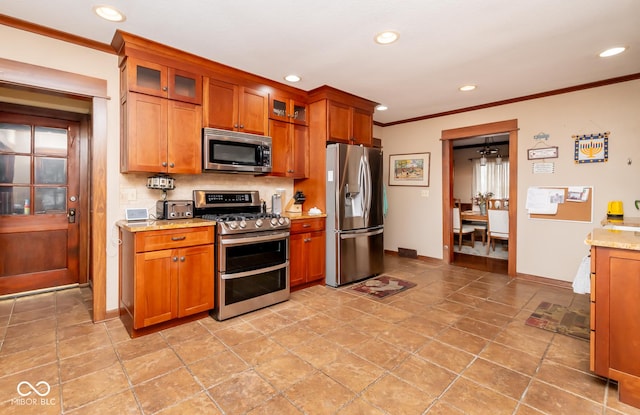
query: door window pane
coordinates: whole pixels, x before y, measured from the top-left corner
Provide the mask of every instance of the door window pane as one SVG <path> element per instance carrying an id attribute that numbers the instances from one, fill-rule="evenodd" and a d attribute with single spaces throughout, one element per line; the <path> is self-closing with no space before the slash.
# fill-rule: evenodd
<path id="1" fill-rule="evenodd" d="M 34 213 L 39 214 L 57 212 L 66 212 L 66 187 L 39 187 L 35 189 L 35 198 Z"/>
<path id="2" fill-rule="evenodd" d="M 175 81 L 175 93 L 178 95 L 190 97 L 195 97 L 196 93 L 196 84 L 195 79 L 176 75 L 174 79 Z"/>
<path id="3" fill-rule="evenodd" d="M 29 187 L 22 187 L 17 186 L 13 187 L 0 187 L 0 214 L 7 215 L 16 214 L 20 215 L 29 213 L 25 211 L 25 202 L 29 200 L 30 197 L 29 193 L 30 189 Z"/>
<path id="4" fill-rule="evenodd" d="M 138 65 L 136 69 L 137 75 L 137 85 L 141 87 L 159 90 L 161 89 L 161 72 L 157 70 Z"/>
<path id="5" fill-rule="evenodd" d="M 67 180 L 66 159 L 55 158 L 35 157 L 35 184 L 66 184 Z"/>
<path id="6" fill-rule="evenodd" d="M 0 123 L 0 153 L 6 152 L 19 153 L 31 153 L 31 129 L 29 125 L 20 125 L 16 124 Z"/>
<path id="7" fill-rule="evenodd" d="M 35 153 L 40 154 L 67 156 L 67 130 L 58 128 L 36 127 L 35 130 Z"/>
<path id="8" fill-rule="evenodd" d="M 0 183 L 30 184 L 31 180 L 30 163 L 30 156 L 8 155 L 0 154 Z"/>

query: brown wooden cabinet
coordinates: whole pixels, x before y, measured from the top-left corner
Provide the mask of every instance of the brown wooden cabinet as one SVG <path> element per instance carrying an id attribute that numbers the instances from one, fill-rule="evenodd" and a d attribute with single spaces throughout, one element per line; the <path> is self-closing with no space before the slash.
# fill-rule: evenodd
<path id="1" fill-rule="evenodd" d="M 292 219 L 290 235 L 290 284 L 291 288 L 309 285 L 323 281 L 325 277 L 325 253 L 326 247 L 325 218 Z"/>
<path id="2" fill-rule="evenodd" d="M 121 172 L 201 173 L 201 156 L 202 100 L 202 76 L 194 73 L 157 63 L 125 56 L 121 63 Z"/>
<path id="3" fill-rule="evenodd" d="M 202 76 L 198 74 L 156 63 L 129 57 L 126 61 L 123 70 L 122 77 L 127 86 L 123 92 L 130 91 L 201 105 L 202 103 Z"/>
<path id="4" fill-rule="evenodd" d="M 121 172 L 144 172 L 187 173 L 196 174 L 201 172 L 201 150 L 202 106 L 133 92 L 129 92 L 121 105 L 122 118 L 121 149 Z"/>
<path id="5" fill-rule="evenodd" d="M 591 269 L 592 273 L 591 294 L 591 356 L 590 367 L 596 374 L 618 381 L 619 401 L 640 408 L 640 318 L 640 251 L 592 246 L 591 251 Z"/>
<path id="6" fill-rule="evenodd" d="M 204 125 L 208 127 L 264 135 L 268 135 L 268 92 L 208 77 L 205 77 L 204 84 L 205 93 L 204 98 Z"/>
<path id="7" fill-rule="evenodd" d="M 371 147 L 373 139 L 373 113 L 365 110 L 333 101 L 329 101 L 325 104 L 328 106 L 328 128 L 327 141 L 334 142 L 352 144 L 360 144 Z"/>
<path id="8" fill-rule="evenodd" d="M 282 121 L 270 120 L 269 134 L 272 139 L 272 170 L 271 175 L 298 179 L 309 177 L 309 127 L 302 125 L 294 124 Z"/>
<path id="9" fill-rule="evenodd" d="M 131 232 L 121 229 L 120 294 L 120 312 L 122 320 L 133 336 L 137 330 L 204 312 L 214 308 L 214 268 L 213 225 L 189 228 L 151 231 Z"/>
<path id="10" fill-rule="evenodd" d="M 308 125 L 308 105 L 300 99 L 285 96 L 284 94 L 270 94 L 269 105 L 269 118 L 271 119 L 303 125 Z"/>

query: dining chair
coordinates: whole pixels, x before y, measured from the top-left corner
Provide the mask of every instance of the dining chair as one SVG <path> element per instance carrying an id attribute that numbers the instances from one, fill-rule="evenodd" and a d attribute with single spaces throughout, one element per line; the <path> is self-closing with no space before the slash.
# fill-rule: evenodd
<path id="1" fill-rule="evenodd" d="M 495 240 L 498 239 L 508 241 L 509 235 L 509 211 L 504 209 L 488 209 L 487 214 L 488 218 L 487 223 L 487 254 L 489 254 L 491 245 L 495 252 Z"/>
<path id="2" fill-rule="evenodd" d="M 462 245 L 462 239 L 463 235 L 471 234 L 471 242 L 473 247 L 475 244 L 475 230 L 474 226 L 470 225 L 463 224 L 461 218 L 461 212 L 459 207 L 455 207 L 452 209 L 453 223 L 453 231 L 454 235 L 458 235 L 459 252 L 461 251 Z"/>

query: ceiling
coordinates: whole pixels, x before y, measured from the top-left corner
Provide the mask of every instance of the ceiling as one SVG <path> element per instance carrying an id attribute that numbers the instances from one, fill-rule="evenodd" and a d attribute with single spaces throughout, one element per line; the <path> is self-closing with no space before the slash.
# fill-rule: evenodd
<path id="1" fill-rule="evenodd" d="M 323 1 L 285 0 L 208 0 L 102 0 L 94 2 L 71 0 L 4 0 L 0 6 L 1 14 L 108 44 L 117 28 L 236 68 L 284 83 L 283 76 L 294 72 L 303 78 L 295 87 L 309 90 L 326 84 L 388 106 L 388 111 L 375 111 L 374 120 L 381 125 L 638 73 L 640 69 L 640 0 L 481 0 L 327 0 Z M 124 23 L 107 22 L 93 14 L 92 6 L 107 3 L 126 14 Z M 391 29 L 400 33 L 399 41 L 389 45 L 377 45 L 373 40 L 375 33 Z M 607 48 L 620 45 L 629 47 L 624 54 L 600 59 L 597 54 Z M 464 84 L 477 84 L 476 91 L 463 93 L 457 89 Z"/>

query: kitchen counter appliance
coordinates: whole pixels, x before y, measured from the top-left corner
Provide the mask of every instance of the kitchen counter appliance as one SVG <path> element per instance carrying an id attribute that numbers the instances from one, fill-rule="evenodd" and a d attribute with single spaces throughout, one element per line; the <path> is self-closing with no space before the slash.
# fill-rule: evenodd
<path id="1" fill-rule="evenodd" d="M 335 287 L 382 273 L 384 269 L 383 220 L 383 207 L 382 150 L 373 148 L 343 144 L 329 144 L 326 151 L 327 172 L 326 181 L 327 224 L 326 253 L 327 265 L 326 284 Z"/>
<path id="2" fill-rule="evenodd" d="M 161 220 L 164 219 L 168 220 L 179 219 L 188 219 L 193 218 L 193 200 L 158 200 L 156 204 L 156 218 Z"/>
<path id="3" fill-rule="evenodd" d="M 203 171 L 210 172 L 244 173 L 263 174 L 271 172 L 272 166 L 271 156 L 272 144 L 271 137 L 253 134 L 209 128 L 203 128 L 203 145 L 202 149 L 203 165 Z"/>
<path id="4" fill-rule="evenodd" d="M 212 314 L 215 319 L 223 320 L 287 300 L 290 296 L 289 267 L 289 239 L 290 219 L 281 216 L 267 213 L 262 207 L 258 191 L 222 191 L 194 190 L 193 195 L 195 217 L 216 222 L 215 255 L 215 290 L 216 304 Z"/>

